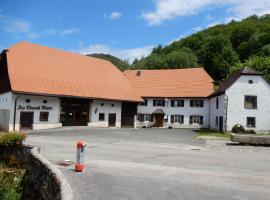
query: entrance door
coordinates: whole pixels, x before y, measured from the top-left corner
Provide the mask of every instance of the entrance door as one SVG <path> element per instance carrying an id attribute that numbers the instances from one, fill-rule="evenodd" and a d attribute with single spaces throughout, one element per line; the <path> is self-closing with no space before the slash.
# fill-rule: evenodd
<path id="1" fill-rule="evenodd" d="M 61 99 L 61 110 L 60 121 L 63 125 L 64 126 L 86 126 L 89 121 L 89 102 L 88 100 L 76 99 Z"/>
<path id="2" fill-rule="evenodd" d="M 115 127 L 116 125 L 116 114 L 114 113 L 109 113 L 108 119 L 109 127 Z"/>
<path id="3" fill-rule="evenodd" d="M 153 126 L 158 127 L 163 127 L 164 114 L 156 114 L 155 117 L 155 125 Z"/>
<path id="4" fill-rule="evenodd" d="M 219 131 L 222 132 L 223 132 L 223 116 L 219 116 Z"/>
<path id="5" fill-rule="evenodd" d="M 21 112 L 20 115 L 20 123 L 21 129 L 32 129 L 33 122 L 33 118 L 34 114 L 33 112 Z"/>

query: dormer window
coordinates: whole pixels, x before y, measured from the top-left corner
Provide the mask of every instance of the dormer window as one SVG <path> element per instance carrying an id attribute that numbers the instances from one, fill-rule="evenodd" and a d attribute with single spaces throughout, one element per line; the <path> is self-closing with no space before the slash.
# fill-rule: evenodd
<path id="1" fill-rule="evenodd" d="M 248 82 L 249 84 L 253 84 L 253 80 L 249 80 Z"/>

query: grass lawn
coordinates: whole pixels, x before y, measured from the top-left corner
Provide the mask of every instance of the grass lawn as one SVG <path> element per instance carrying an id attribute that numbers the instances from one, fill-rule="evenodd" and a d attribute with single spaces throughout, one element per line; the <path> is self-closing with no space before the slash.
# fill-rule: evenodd
<path id="1" fill-rule="evenodd" d="M 215 130 L 207 129 L 202 129 L 198 130 L 196 135 L 193 137 L 196 139 L 221 139 L 230 140 L 230 134 L 228 133 L 222 133 Z"/>

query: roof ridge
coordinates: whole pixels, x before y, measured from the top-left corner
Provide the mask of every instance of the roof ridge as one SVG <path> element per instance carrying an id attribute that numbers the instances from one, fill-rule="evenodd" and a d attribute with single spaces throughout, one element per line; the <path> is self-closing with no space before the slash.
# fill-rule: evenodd
<path id="1" fill-rule="evenodd" d="M 14 44 L 8 48 L 7 47 L 8 50 L 12 48 L 16 47 L 24 43 L 29 43 L 30 45 L 30 42 L 23 40 L 19 42 Z"/>
<path id="2" fill-rule="evenodd" d="M 175 68 L 161 69 L 130 69 L 124 70 L 124 72 L 127 71 L 167 71 L 180 70 L 184 70 L 199 69 L 204 69 L 204 67 L 189 67 L 187 68 Z"/>
<path id="3" fill-rule="evenodd" d="M 40 47 L 45 48 L 52 50 L 57 50 L 55 51 L 71 54 L 76 56 L 80 56 L 95 60 L 98 60 L 103 62 L 107 62 L 111 64 L 113 64 L 110 61 L 99 58 L 94 57 L 85 55 L 75 52 L 62 50 L 62 49 L 54 47 L 51 47 L 35 43 L 29 42 L 24 40 L 22 41 L 21 41 L 9 47 L 8 50 L 10 50 L 12 48 L 19 46 L 23 44 L 35 45 Z M 114 65 L 113 65 L 113 66 L 117 67 Z"/>

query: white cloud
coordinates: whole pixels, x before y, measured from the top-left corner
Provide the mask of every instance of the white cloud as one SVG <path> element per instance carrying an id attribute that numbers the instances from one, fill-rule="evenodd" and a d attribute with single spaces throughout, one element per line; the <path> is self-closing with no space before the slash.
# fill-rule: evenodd
<path id="1" fill-rule="evenodd" d="M 208 0 L 156 0 L 155 7 L 155 11 L 148 11 L 143 13 L 142 16 L 148 23 L 150 25 L 157 25 L 162 23 L 163 21 L 170 20 L 180 17 L 194 15 L 205 10 L 209 8 L 213 8 L 222 6 L 226 6 L 227 10 L 226 9 L 227 14 L 231 16 L 231 18 L 240 19 L 254 14 L 261 15 L 265 14 L 270 12 L 270 1 L 268 0 Z"/>
<path id="2" fill-rule="evenodd" d="M 117 57 L 127 61 L 131 63 L 134 59 L 138 58 L 138 59 L 144 56 L 144 57 L 150 54 L 152 50 L 154 47 L 154 45 L 150 45 L 142 47 L 129 49 L 115 49 L 109 46 L 105 45 L 97 44 L 93 44 L 95 45 L 90 45 L 86 47 L 82 47 L 79 51 L 79 53 L 84 55 L 88 54 L 99 53 L 110 54 Z"/>
<path id="3" fill-rule="evenodd" d="M 206 25 L 206 29 L 207 28 L 213 27 L 219 24 L 223 24 L 221 22 L 217 21 L 213 22 L 212 22 Z"/>
<path id="4" fill-rule="evenodd" d="M 112 12 L 109 16 L 110 19 L 115 20 L 113 19 L 118 19 L 122 17 L 122 14 L 119 12 L 116 11 Z"/>
<path id="5" fill-rule="evenodd" d="M 73 34 L 77 34 L 80 33 L 80 30 L 76 28 L 68 28 L 70 29 L 65 29 L 61 31 L 60 30 L 60 34 L 64 36 Z"/>

